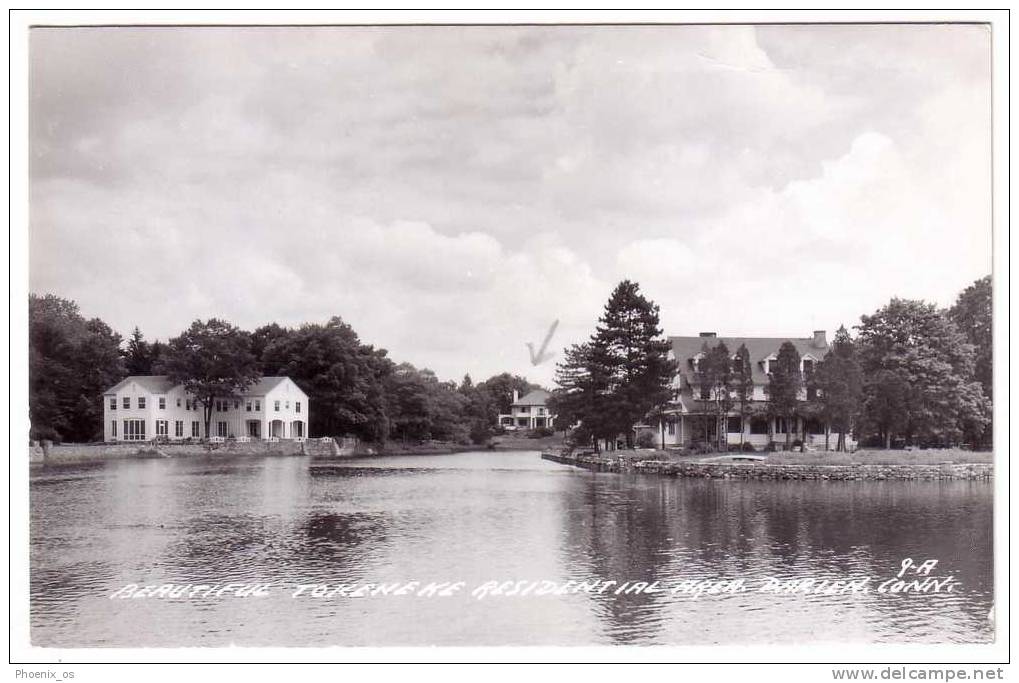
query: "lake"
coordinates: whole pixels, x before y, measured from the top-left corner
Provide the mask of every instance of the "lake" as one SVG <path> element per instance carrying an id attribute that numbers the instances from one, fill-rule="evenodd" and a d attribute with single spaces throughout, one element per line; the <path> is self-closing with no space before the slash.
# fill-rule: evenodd
<path id="1" fill-rule="evenodd" d="M 590 472 L 542 460 L 536 452 L 476 453 L 355 459 L 324 467 L 305 457 L 216 457 L 113 461 L 95 465 L 39 467 L 31 473 L 31 637 L 34 645 L 60 647 L 519 645 L 661 645 L 836 642 L 981 643 L 992 641 L 992 483 L 987 481 L 775 482 L 685 479 Z M 131 598 L 109 597 L 127 585 L 215 585 L 271 583 L 262 596 L 194 595 Z M 879 592 L 877 587 L 896 577 L 904 558 L 938 560 L 931 577 L 954 577 L 952 592 Z M 832 581 L 869 580 L 866 592 L 762 592 L 762 586 L 803 578 Z M 698 595 L 673 589 L 697 582 L 743 579 L 744 590 Z M 479 600 L 476 588 L 518 581 L 533 588 L 527 595 L 489 595 Z M 405 587 L 403 594 L 348 595 L 368 583 Z M 448 595 L 418 595 L 418 587 L 445 583 Z M 598 582 L 616 581 L 607 590 L 590 589 Z"/>

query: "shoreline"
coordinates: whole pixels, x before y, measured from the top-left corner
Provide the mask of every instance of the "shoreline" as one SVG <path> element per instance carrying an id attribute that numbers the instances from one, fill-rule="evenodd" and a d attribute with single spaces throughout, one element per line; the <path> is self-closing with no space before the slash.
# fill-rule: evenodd
<path id="1" fill-rule="evenodd" d="M 780 464 L 731 462 L 683 462 L 648 459 L 644 460 L 593 453 L 576 454 L 543 452 L 542 459 L 599 472 L 643 474 L 687 478 L 718 479 L 804 481 L 856 481 L 915 480 L 930 481 L 955 480 L 989 480 L 993 478 L 993 463 L 883 464 L 854 463 L 850 464 L 784 463 Z"/>

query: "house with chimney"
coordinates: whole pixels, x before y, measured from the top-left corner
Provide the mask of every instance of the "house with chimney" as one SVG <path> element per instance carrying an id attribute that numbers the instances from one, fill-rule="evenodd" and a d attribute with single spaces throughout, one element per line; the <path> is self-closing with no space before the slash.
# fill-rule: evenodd
<path id="1" fill-rule="evenodd" d="M 162 375 L 129 376 L 104 392 L 104 440 L 108 442 L 181 441 L 187 439 L 205 439 L 203 404 L 186 392 L 183 386 Z M 265 376 L 236 396 L 224 396 L 213 401 L 209 437 L 212 441 L 292 440 L 303 441 L 308 437 L 309 402 L 307 394 L 288 377 Z"/>
<path id="2" fill-rule="evenodd" d="M 554 428 L 555 416 L 550 414 L 547 405 L 550 393 L 544 390 L 538 389 L 530 392 L 521 397 L 518 390 L 513 390 L 513 400 L 509 413 L 498 415 L 498 425 L 509 431 L 520 430 L 530 430 L 538 428 Z"/>
<path id="3" fill-rule="evenodd" d="M 653 429 L 658 432 L 656 441 L 668 447 L 687 447 L 700 442 L 714 442 L 718 418 L 712 393 L 699 383 L 698 364 L 708 351 L 723 342 L 735 361 L 736 352 L 742 344 L 749 352 L 753 383 L 752 399 L 746 419 L 741 418 L 738 404 L 723 417 L 726 441 L 729 445 L 750 444 L 757 450 L 766 449 L 770 443 L 783 446 L 788 432 L 790 442 L 800 440 L 806 449 L 825 448 L 827 427 L 821 419 L 808 416 L 818 411 L 803 410 L 801 415 L 789 419 L 768 415 L 767 387 L 781 345 L 787 341 L 793 344 L 800 356 L 800 369 L 805 381 L 799 395 L 805 406 L 816 406 L 816 393 L 806 380 L 829 350 L 825 331 L 819 330 L 807 337 L 719 337 L 715 332 L 703 332 L 696 336 L 670 336 L 670 356 L 677 362 L 678 370 L 673 385 L 676 397 L 657 425 L 646 425 L 643 429 Z M 833 448 L 838 436 L 828 431 L 828 444 Z M 853 443 L 847 434 L 847 446 Z"/>

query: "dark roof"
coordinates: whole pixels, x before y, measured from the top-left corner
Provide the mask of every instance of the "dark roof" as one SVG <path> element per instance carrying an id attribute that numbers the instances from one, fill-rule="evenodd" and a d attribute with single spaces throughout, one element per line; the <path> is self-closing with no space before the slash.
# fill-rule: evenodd
<path id="1" fill-rule="evenodd" d="M 545 406 L 547 401 L 550 396 L 550 393 L 544 390 L 538 389 L 540 390 L 533 390 L 517 400 L 511 405 L 518 406 Z"/>
<path id="2" fill-rule="evenodd" d="M 821 361 L 829 349 L 828 345 L 816 346 L 813 337 L 802 338 L 784 337 L 712 337 L 690 336 L 674 336 L 669 338 L 674 354 L 679 366 L 679 374 L 689 380 L 693 374 L 688 361 L 702 351 L 705 343 L 710 350 L 720 342 L 724 342 L 730 353 L 735 354 L 741 345 L 745 345 L 749 353 L 755 384 L 765 384 L 769 381 L 760 362 L 777 353 L 784 342 L 789 341 L 795 346 L 801 357 L 808 355 Z"/>

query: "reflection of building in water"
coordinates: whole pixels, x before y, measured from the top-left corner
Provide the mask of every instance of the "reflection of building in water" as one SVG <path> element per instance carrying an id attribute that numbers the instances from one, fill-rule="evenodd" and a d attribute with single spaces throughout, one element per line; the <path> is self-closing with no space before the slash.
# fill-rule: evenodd
<path id="1" fill-rule="evenodd" d="M 738 596 L 704 596 L 697 600 L 669 594 L 585 594 L 609 639 L 618 644 L 678 644 L 702 642 L 700 633 L 741 633 L 741 642 L 787 642 L 796 637 L 820 638 L 803 632 L 822 615 L 838 619 L 842 631 L 828 633 L 870 641 L 885 639 L 888 632 L 910 633 L 919 615 L 937 614 L 936 620 L 975 624 L 965 629 L 978 629 L 992 600 L 992 507 L 981 503 L 987 484 L 956 482 L 906 484 L 902 482 L 746 482 L 648 477 L 597 476 L 582 490 L 572 491 L 563 511 L 561 557 L 570 577 L 578 580 L 657 581 L 667 589 L 687 580 L 745 578 L 753 589 L 768 577 L 833 579 L 895 576 L 904 557 L 939 559 L 939 573 L 952 574 L 966 587 L 966 594 L 938 595 L 923 605 L 867 594 L 842 599 L 822 598 L 773 599 L 751 591 Z M 785 608 L 813 616 L 794 624 L 750 627 L 750 621 L 766 621 Z M 929 625 L 927 639 L 937 639 L 936 628 Z M 707 613 L 718 623 L 698 622 Z"/>

